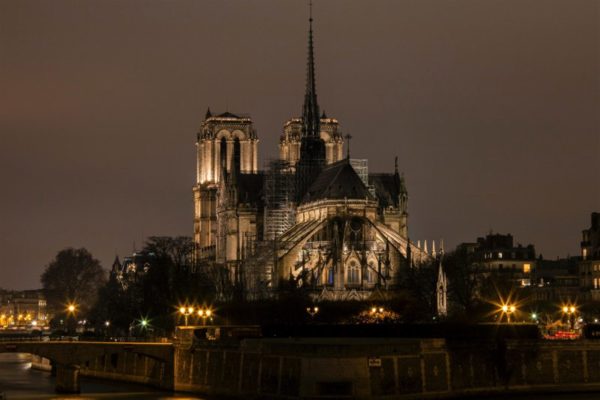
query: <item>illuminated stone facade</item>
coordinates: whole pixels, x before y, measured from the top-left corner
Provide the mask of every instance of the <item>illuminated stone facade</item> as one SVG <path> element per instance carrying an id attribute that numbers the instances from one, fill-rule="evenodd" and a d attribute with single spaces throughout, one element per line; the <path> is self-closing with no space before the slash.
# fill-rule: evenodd
<path id="1" fill-rule="evenodd" d="M 197 179 L 194 188 L 194 238 L 197 248 L 196 257 L 200 263 L 223 273 L 219 280 L 232 282 L 229 288 L 242 287 L 247 297 L 256 298 L 277 291 L 284 282 L 311 289 L 315 298 L 323 300 L 363 299 L 395 285 L 403 268 L 411 268 L 433 259 L 433 255 L 408 240 L 408 196 L 403 176 L 399 173 L 397 159 L 392 173 L 368 173 L 368 160 L 354 160 L 344 153 L 344 138 L 338 120 L 321 113 L 317 104 L 311 22 L 306 90 L 301 117 L 289 119 L 284 125 L 279 144 L 280 159 L 264 172 L 257 170 L 257 136 L 250 117 L 227 113 L 214 115 L 208 110 L 197 137 Z M 224 284 L 219 295 L 226 298 L 231 294 Z"/>

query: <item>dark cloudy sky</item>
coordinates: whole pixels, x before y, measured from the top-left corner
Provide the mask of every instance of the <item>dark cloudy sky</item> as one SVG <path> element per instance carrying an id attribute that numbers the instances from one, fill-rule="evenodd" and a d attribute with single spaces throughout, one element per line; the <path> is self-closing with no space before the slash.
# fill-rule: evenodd
<path id="1" fill-rule="evenodd" d="M 303 97 L 306 59 L 307 1 L 190 0 L 186 1 L 61 1 L 0 0 L 0 287 L 21 289 L 39 287 L 39 274 L 60 248 L 84 245 L 108 268 L 115 254 L 126 255 L 148 235 L 191 235 L 196 132 L 208 105 L 215 111 L 250 113 L 260 136 L 260 159 L 277 156 L 277 140 L 286 119 L 300 114 Z M 590 212 L 600 210 L 600 88 L 599 51 L 600 2 L 592 0 L 482 1 L 316 0 L 314 21 L 319 104 L 353 136 L 352 157 L 369 158 L 370 171 L 391 171 L 396 154 L 408 184 L 411 239 L 444 239 L 448 248 L 491 231 L 513 234 L 521 244 L 533 243 L 546 258 L 578 253 L 581 230 L 589 226 Z"/>

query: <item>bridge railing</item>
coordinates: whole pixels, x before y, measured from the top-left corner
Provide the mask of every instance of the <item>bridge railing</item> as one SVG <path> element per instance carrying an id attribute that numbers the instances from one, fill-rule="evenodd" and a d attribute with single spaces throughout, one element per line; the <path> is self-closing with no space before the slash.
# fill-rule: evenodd
<path id="1" fill-rule="evenodd" d="M 10 337 L 0 337 L 0 343 L 7 342 L 41 342 L 39 341 L 48 342 L 75 342 L 79 341 L 92 342 L 128 342 L 151 343 L 171 343 L 170 339 L 162 337 L 158 338 L 153 337 L 151 338 L 129 337 L 88 337 L 66 336 L 59 337 L 39 336 L 12 336 Z"/>

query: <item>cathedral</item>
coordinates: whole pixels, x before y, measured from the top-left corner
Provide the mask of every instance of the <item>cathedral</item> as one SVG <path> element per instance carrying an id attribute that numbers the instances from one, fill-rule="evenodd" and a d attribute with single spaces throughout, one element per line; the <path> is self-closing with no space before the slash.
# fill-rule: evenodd
<path id="1" fill-rule="evenodd" d="M 367 160 L 350 158 L 349 150 L 344 154 L 344 143 L 351 138 L 343 135 L 338 120 L 321 112 L 317 101 L 312 16 L 309 21 L 307 75 L 302 114 L 285 122 L 279 142 L 279 159 L 271 161 L 265 170 L 258 170 L 258 136 L 250 116 L 228 112 L 213 114 L 209 108 L 197 135 L 197 156 L 196 183 L 193 188 L 194 204 L 194 238 L 197 261 L 213 271 L 221 271 L 222 277 L 234 287 L 242 287 L 248 299 L 269 296 L 288 283 L 310 290 L 315 300 L 364 300 L 393 286 L 404 268 L 412 268 L 435 258 L 435 246 L 430 251 L 410 241 L 408 233 L 408 193 L 396 159 L 393 173 L 369 173 Z M 228 297 L 225 285 L 221 297 Z"/>

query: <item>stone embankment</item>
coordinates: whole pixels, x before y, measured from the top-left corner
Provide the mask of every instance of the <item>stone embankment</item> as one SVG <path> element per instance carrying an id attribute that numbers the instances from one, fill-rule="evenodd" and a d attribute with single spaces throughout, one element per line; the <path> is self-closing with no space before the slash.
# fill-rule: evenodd
<path id="1" fill-rule="evenodd" d="M 173 390 L 209 395 L 249 398 L 352 398 L 375 399 L 392 397 L 401 399 L 453 397 L 457 396 L 530 392 L 600 390 L 600 343 L 592 340 L 570 341 L 516 340 L 518 339 L 470 341 L 438 339 L 374 338 L 267 338 L 231 335 L 226 328 L 181 329 L 174 345 L 173 361 L 163 362 L 137 353 L 105 354 L 79 366 L 79 375 L 147 384 L 164 388 L 165 379 L 173 382 Z M 33 364 L 35 368 L 51 369 L 49 361 L 33 356 Z"/>

